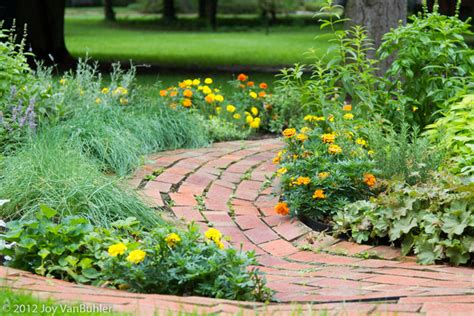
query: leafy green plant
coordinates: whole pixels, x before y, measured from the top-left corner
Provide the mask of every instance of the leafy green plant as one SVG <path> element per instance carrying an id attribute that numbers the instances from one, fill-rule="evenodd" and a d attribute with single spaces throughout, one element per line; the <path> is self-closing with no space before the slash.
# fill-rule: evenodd
<path id="1" fill-rule="evenodd" d="M 436 174 L 430 182 L 411 186 L 404 183 L 393 183 L 386 192 L 368 201 L 358 201 L 348 205 L 334 217 L 335 229 L 339 234 L 347 234 L 358 243 L 387 240 L 393 243 L 401 244 L 403 255 L 415 252 L 420 263 L 430 264 L 443 260 L 447 260 L 456 265 L 468 263 L 472 259 L 474 252 L 474 196 L 473 184 L 462 185 L 454 178 Z"/>
<path id="2" fill-rule="evenodd" d="M 444 115 L 432 124 L 427 126 L 427 130 L 425 133 L 433 143 L 440 143 L 442 147 L 447 148 L 451 159 L 452 163 L 448 165 L 448 169 L 455 173 L 458 173 L 464 176 L 474 176 L 474 94 L 464 95 L 462 100 L 452 105 L 446 110 L 441 112 Z"/>
<path id="3" fill-rule="evenodd" d="M 42 205 L 34 220 L 8 222 L 6 232 L 0 234 L 0 254 L 7 258 L 6 265 L 61 279 L 100 286 L 110 286 L 135 292 L 183 295 L 197 295 L 238 300 L 269 300 L 271 294 L 257 270 L 250 270 L 249 266 L 257 264 L 254 253 L 248 253 L 231 248 L 226 249 L 222 241 L 222 235 L 217 229 L 209 229 L 203 237 L 199 232 L 198 227 L 192 224 L 186 232 L 162 225 L 149 230 L 144 229 L 134 217 L 112 223 L 110 228 L 95 227 L 85 218 L 74 216 L 62 218 L 58 223 L 53 220 L 58 214 L 55 210 Z"/>
<path id="4" fill-rule="evenodd" d="M 432 13 L 425 12 L 412 16 L 405 26 L 401 25 L 383 36 L 383 42 L 378 52 L 381 60 L 392 56 L 394 60 L 386 74 L 393 84 L 387 87 L 388 90 L 400 90 L 403 95 L 398 101 L 397 106 L 389 108 L 393 111 L 400 107 L 404 108 L 414 122 L 422 127 L 432 122 L 438 116 L 437 109 L 447 110 L 447 101 L 464 90 L 468 83 L 473 81 L 472 70 L 474 66 L 474 52 L 465 41 L 465 36 L 471 34 L 469 22 L 460 20 L 458 16 L 445 16 L 439 13 L 436 5 Z"/>

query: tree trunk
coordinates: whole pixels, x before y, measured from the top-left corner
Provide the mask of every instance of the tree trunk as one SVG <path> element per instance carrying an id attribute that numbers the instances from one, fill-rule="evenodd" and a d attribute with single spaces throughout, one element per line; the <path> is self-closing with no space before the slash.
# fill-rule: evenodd
<path id="1" fill-rule="evenodd" d="M 206 0 L 199 0 L 198 13 L 199 19 L 205 20 L 206 18 Z"/>
<path id="2" fill-rule="evenodd" d="M 115 13 L 113 9 L 113 7 L 112 0 L 104 0 L 103 5 L 104 3 L 104 15 L 106 20 L 109 21 L 115 21 Z"/>
<path id="3" fill-rule="evenodd" d="M 218 0 L 203 0 L 202 6 L 204 17 L 207 22 L 209 26 L 211 26 L 213 30 L 217 30 L 217 14 Z M 200 3 L 200 15 L 201 13 L 201 1 Z"/>
<path id="4" fill-rule="evenodd" d="M 174 4 L 174 0 L 163 0 L 163 19 L 167 21 L 175 21 L 176 19 L 176 13 Z"/>
<path id="5" fill-rule="evenodd" d="M 27 35 L 26 39 L 27 45 L 27 49 L 32 51 L 37 59 L 43 59 L 46 63 L 63 64 L 68 64 L 73 62 L 74 60 L 67 51 L 64 38 L 64 24 L 65 0 L 0 0 L 0 7 L 3 7 L 1 19 L 6 20 L 6 27 L 10 26 L 15 19 L 19 37 L 23 36 L 25 23 L 26 25 Z"/>
<path id="6" fill-rule="evenodd" d="M 407 16 L 407 0 L 392 0 L 388 1 L 384 0 L 348 0 L 346 5 L 345 12 L 346 18 L 351 19 L 346 22 L 346 29 L 354 25 L 361 25 L 365 27 L 369 36 L 373 41 L 375 50 L 379 47 L 381 43 L 383 35 L 388 32 L 392 28 L 396 28 L 399 24 L 399 20 L 405 25 Z M 391 60 L 384 60 L 378 65 L 380 69 L 379 74 L 384 73 L 391 63 Z M 369 56 L 374 57 L 376 51 L 372 51 Z"/>

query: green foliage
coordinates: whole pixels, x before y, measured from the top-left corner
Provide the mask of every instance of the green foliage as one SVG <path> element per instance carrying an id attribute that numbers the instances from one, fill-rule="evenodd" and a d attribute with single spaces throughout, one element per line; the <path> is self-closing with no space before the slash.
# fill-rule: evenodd
<path id="1" fill-rule="evenodd" d="M 226 141 L 246 139 L 250 134 L 250 129 L 243 130 L 238 126 L 228 121 L 223 120 L 218 117 L 213 117 L 207 120 L 201 116 L 202 124 L 205 124 L 209 138 L 210 139 L 218 142 L 222 141 Z"/>
<path id="2" fill-rule="evenodd" d="M 0 254 L 8 257 L 7 265 L 45 275 L 79 283 L 92 284 L 99 286 L 111 286 L 136 292 L 187 295 L 197 295 L 240 300 L 268 300 L 271 293 L 265 286 L 258 271 L 248 269 L 249 265 L 257 265 L 254 253 L 247 253 L 230 248 L 223 249 L 220 232 L 206 232 L 206 239 L 199 232 L 197 226 L 191 225 L 188 231 L 179 231 L 173 228 L 163 226 L 147 231 L 133 217 L 112 223 L 110 229 L 94 227 L 86 218 L 73 216 L 63 218 L 57 223 L 52 220 L 58 214 L 55 210 L 42 205 L 36 219 L 22 222 L 16 221 L 8 223 L 6 232 L 0 235 Z"/>
<path id="3" fill-rule="evenodd" d="M 411 128 L 405 123 L 400 126 L 400 130 L 396 131 L 392 124 L 379 124 L 371 121 L 367 128 L 365 128 L 370 146 L 373 150 L 372 157 L 382 179 L 403 181 L 411 185 L 421 182 L 426 182 L 430 177 L 431 172 L 438 170 L 445 156 L 445 152 L 442 147 L 433 145 L 426 137 L 420 136 L 418 128 L 415 126 Z"/>
<path id="4" fill-rule="evenodd" d="M 411 17 L 411 21 L 404 26 L 400 26 L 385 34 L 379 53 L 381 60 L 394 55 L 394 60 L 386 75 L 393 83 L 393 87 L 387 89 L 399 89 L 403 94 L 403 98 L 399 98 L 399 107 L 406 109 L 411 115 L 414 122 L 422 127 L 433 122 L 437 115 L 436 111 L 440 109 L 447 110 L 448 100 L 463 91 L 468 83 L 473 81 L 474 52 L 465 41 L 465 36 L 470 34 L 469 20 L 465 22 L 460 20 L 457 16 L 442 16 L 436 9 L 431 13 L 424 13 Z"/>
<path id="5" fill-rule="evenodd" d="M 279 153 L 273 162 L 280 162 L 281 168 L 278 172 L 281 176 L 281 180 L 284 192 L 283 197 L 290 207 L 292 215 L 305 215 L 315 219 L 326 220 L 338 210 L 343 208 L 345 204 L 374 195 L 378 190 L 374 173 L 376 173 L 376 166 L 370 156 L 373 152 L 368 150 L 367 143 L 362 134 L 355 129 L 352 120 L 343 118 L 343 113 L 339 113 L 336 117 L 329 118 L 310 116 L 305 117 L 307 121 L 312 121 L 311 126 L 314 128 L 303 127 L 298 134 L 295 129 L 287 129 L 283 132 L 286 142 L 285 149 Z"/>
<path id="6" fill-rule="evenodd" d="M 393 183 L 387 191 L 370 201 L 358 201 L 348 205 L 334 217 L 336 232 L 348 234 L 358 243 L 370 241 L 387 239 L 401 245 L 404 255 L 414 252 L 417 256 L 420 263 L 431 264 L 445 259 L 456 265 L 465 264 L 472 260 L 474 249 L 474 190 L 473 185 L 461 185 L 453 179 L 439 175 L 433 175 L 433 179 L 425 184 L 419 184 L 412 186 L 402 183 Z"/>
<path id="7" fill-rule="evenodd" d="M 439 118 L 435 123 L 428 125 L 426 133 L 433 143 L 440 143 L 442 147 L 447 149 L 453 162 L 447 166 L 450 171 L 466 176 L 474 176 L 474 94 L 463 96 L 462 100 L 450 106 L 444 111 L 442 111 L 443 117 Z"/>
<path id="8" fill-rule="evenodd" d="M 52 131 L 36 137 L 14 156 L 7 157 L 3 163 L 2 174 L 0 180 L 0 197 L 10 199 L 10 203 L 0 206 L 0 217 L 5 219 L 20 218 L 30 219 L 34 217 L 40 204 L 46 204 L 61 211 L 61 217 L 73 214 L 77 214 L 89 219 L 96 225 L 109 226 L 112 220 L 133 216 L 139 218 L 143 224 L 150 227 L 161 221 L 155 210 L 150 209 L 144 205 L 136 194 L 123 188 L 115 177 L 103 175 L 92 161 L 74 147 L 74 143 L 68 143 L 64 136 Z"/>

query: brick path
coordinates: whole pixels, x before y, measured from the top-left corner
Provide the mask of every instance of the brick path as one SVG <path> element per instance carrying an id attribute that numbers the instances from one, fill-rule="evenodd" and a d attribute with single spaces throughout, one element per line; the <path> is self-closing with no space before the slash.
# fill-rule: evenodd
<path id="1" fill-rule="evenodd" d="M 422 266 L 415 263 L 413 258 L 400 258 L 399 250 L 388 247 L 371 247 L 338 240 L 326 235 L 315 233 L 298 221 L 276 215 L 273 208 L 278 199 L 278 179 L 271 179 L 276 167 L 270 162 L 282 144 L 274 139 L 254 141 L 218 143 L 211 147 L 194 150 L 178 150 L 149 157 L 149 163 L 139 170 L 131 182 L 152 206 L 164 206 L 172 212 L 172 216 L 185 222 L 196 221 L 204 230 L 211 226 L 217 228 L 229 237 L 229 244 L 248 250 L 254 250 L 268 281 L 268 286 L 276 291 L 275 298 L 279 303 L 266 304 L 227 301 L 207 298 L 133 294 L 119 291 L 81 286 L 55 280 L 49 280 L 24 272 L 0 267 L 0 278 L 7 279 L 6 286 L 34 290 L 35 295 L 46 297 L 51 296 L 61 301 L 111 304 L 116 310 L 133 312 L 142 315 L 171 311 L 194 311 L 211 313 L 234 314 L 239 311 L 248 314 L 288 315 L 293 311 L 302 311 L 304 315 L 324 311 L 337 315 L 359 314 L 392 315 L 474 315 L 474 269 L 441 265 Z M 375 256 L 379 259 L 364 259 Z"/>

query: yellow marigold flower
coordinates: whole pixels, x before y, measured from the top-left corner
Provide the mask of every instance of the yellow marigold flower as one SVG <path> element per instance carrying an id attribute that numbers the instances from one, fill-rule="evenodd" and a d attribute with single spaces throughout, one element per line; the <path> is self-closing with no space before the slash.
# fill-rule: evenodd
<path id="1" fill-rule="evenodd" d="M 311 131 L 311 128 L 307 127 L 304 127 L 301 129 L 301 133 L 305 134 Z"/>
<path id="2" fill-rule="evenodd" d="M 289 128 L 285 129 L 282 133 L 285 138 L 290 138 L 294 136 L 295 136 L 296 132 L 296 129 L 294 128 Z"/>
<path id="3" fill-rule="evenodd" d="M 214 92 L 216 92 L 216 93 L 220 92 L 220 90 L 216 88 L 215 87 Z"/>
<path id="4" fill-rule="evenodd" d="M 256 99 L 258 97 L 257 93 L 256 93 L 252 91 L 252 92 L 249 93 L 250 97 L 254 99 Z"/>
<path id="5" fill-rule="evenodd" d="M 335 144 L 331 144 L 328 149 L 328 152 L 331 154 L 340 154 L 342 152 L 342 148 L 339 146 Z"/>
<path id="6" fill-rule="evenodd" d="M 205 95 L 207 95 L 212 94 L 212 90 L 207 86 L 204 86 L 202 90 Z"/>
<path id="7" fill-rule="evenodd" d="M 216 95 L 215 98 L 216 101 L 219 102 L 223 102 L 224 101 L 224 97 L 221 95 Z"/>
<path id="8" fill-rule="evenodd" d="M 246 118 L 246 122 L 249 124 L 251 124 L 253 121 L 254 120 L 252 116 L 251 115 L 247 115 Z"/>
<path id="9" fill-rule="evenodd" d="M 322 135 L 321 138 L 324 144 L 325 143 L 334 143 L 336 137 L 335 133 L 326 133 Z"/>
<path id="10" fill-rule="evenodd" d="M 205 84 L 208 85 L 212 84 L 213 83 L 213 79 L 211 78 L 206 78 L 204 81 Z"/>
<path id="11" fill-rule="evenodd" d="M 231 105 L 227 105 L 226 110 L 231 113 L 235 112 L 236 109 L 235 106 Z"/>
<path id="12" fill-rule="evenodd" d="M 96 105 L 97 104 L 100 104 L 102 101 L 98 96 L 95 100 Z"/>
<path id="13" fill-rule="evenodd" d="M 251 108 L 251 114 L 252 112 L 253 116 L 257 116 L 259 112 L 258 108 L 254 107 Z"/>
<path id="14" fill-rule="evenodd" d="M 323 121 L 325 120 L 324 116 L 307 115 L 304 118 L 305 121 L 312 122 L 319 121 Z"/>
<path id="15" fill-rule="evenodd" d="M 122 96 L 119 101 L 121 105 L 127 105 L 129 102 L 127 98 L 123 98 Z"/>
<path id="16" fill-rule="evenodd" d="M 328 121 L 331 122 L 335 121 L 334 120 L 334 116 L 333 115 L 329 115 L 328 117 Z"/>
<path id="17" fill-rule="evenodd" d="M 413 106 L 412 111 L 415 112 L 419 109 L 418 108 L 417 106 Z"/>
<path id="18" fill-rule="evenodd" d="M 318 189 L 314 191 L 313 195 L 313 199 L 325 199 L 326 197 L 326 196 L 323 190 L 322 189 Z"/>
<path id="19" fill-rule="evenodd" d="M 328 172 L 320 172 L 318 175 L 318 177 L 322 180 L 323 180 L 329 177 L 330 173 Z"/>
<path id="20" fill-rule="evenodd" d="M 220 241 L 216 243 L 217 247 L 222 250 L 223 249 L 225 248 L 224 243 L 221 241 Z"/>
<path id="21" fill-rule="evenodd" d="M 200 85 L 196 88 L 200 91 L 202 91 L 203 90 L 203 86 Z"/>
<path id="22" fill-rule="evenodd" d="M 241 115 L 237 113 L 233 115 L 233 118 L 237 120 L 241 118 Z"/>
<path id="23" fill-rule="evenodd" d="M 373 156 L 375 153 L 375 151 L 371 150 L 370 150 L 366 153 L 370 156 Z"/>
<path id="24" fill-rule="evenodd" d="M 272 159 L 273 164 L 279 164 L 281 160 L 281 157 L 277 156 Z"/>
<path id="25" fill-rule="evenodd" d="M 371 187 L 375 185 L 377 180 L 376 181 L 376 177 L 372 174 L 368 173 L 366 174 L 364 174 L 364 183 L 368 185 L 367 186 Z"/>
<path id="26" fill-rule="evenodd" d="M 138 264 L 144 260 L 146 256 L 146 255 L 145 251 L 139 249 L 131 252 L 130 253 L 127 257 L 127 261 L 134 264 Z"/>
<path id="27" fill-rule="evenodd" d="M 110 92 L 109 88 L 105 87 L 100 91 L 104 94 L 108 94 Z"/>
<path id="28" fill-rule="evenodd" d="M 343 106 L 343 111 L 350 111 L 352 110 L 352 106 L 351 104 L 347 104 Z"/>
<path id="29" fill-rule="evenodd" d="M 355 117 L 354 116 L 352 113 L 348 113 L 344 115 L 343 118 L 347 120 L 351 120 Z"/>
<path id="30" fill-rule="evenodd" d="M 163 97 L 167 96 L 168 92 L 167 90 L 160 90 L 160 96 Z"/>
<path id="31" fill-rule="evenodd" d="M 284 216 L 288 215 L 290 210 L 287 203 L 285 202 L 280 202 L 276 204 L 275 209 L 276 213 Z"/>
<path id="32" fill-rule="evenodd" d="M 113 95 L 126 95 L 128 94 L 128 90 L 126 88 L 122 87 L 118 87 L 113 91 Z"/>
<path id="33" fill-rule="evenodd" d="M 68 82 L 67 81 L 65 78 L 61 78 L 63 79 L 60 79 L 59 83 L 62 85 L 64 85 Z"/>
<path id="34" fill-rule="evenodd" d="M 212 94 L 208 94 L 205 98 L 205 101 L 208 103 L 213 103 L 215 99 L 215 95 L 211 93 Z"/>
<path id="35" fill-rule="evenodd" d="M 194 86 L 199 86 L 201 82 L 199 79 L 194 79 L 192 83 Z"/>
<path id="36" fill-rule="evenodd" d="M 295 154 L 292 156 L 293 160 L 299 159 L 297 158 L 300 157 L 296 154 Z"/>
<path id="37" fill-rule="evenodd" d="M 255 117 L 251 123 L 250 122 L 250 127 L 256 129 L 258 129 L 260 125 L 261 121 L 262 120 L 258 117 L 256 117 L 256 119 Z"/>
<path id="38" fill-rule="evenodd" d="M 308 138 L 309 137 L 305 134 L 301 133 L 297 135 L 296 138 L 298 140 L 303 142 L 307 140 Z"/>
<path id="39" fill-rule="evenodd" d="M 220 114 L 222 108 L 220 107 L 216 107 L 216 113 L 219 114 Z"/>
<path id="40" fill-rule="evenodd" d="M 282 167 L 277 170 L 277 175 L 281 176 L 282 175 L 286 173 L 287 173 L 288 170 L 286 169 L 288 168 Z"/>
<path id="41" fill-rule="evenodd" d="M 222 235 L 220 231 L 214 228 L 209 228 L 205 233 L 205 238 L 206 238 L 215 242 L 216 244 L 221 241 Z"/>
<path id="42" fill-rule="evenodd" d="M 108 248 L 108 252 L 109 256 L 115 257 L 119 255 L 123 255 L 126 252 L 127 248 L 124 243 L 118 243 L 113 245 L 112 245 Z"/>
<path id="43" fill-rule="evenodd" d="M 177 245 L 181 240 L 180 236 L 179 235 L 175 233 L 171 233 L 166 236 L 165 240 L 169 247 L 171 247 L 171 248 Z"/>
<path id="44" fill-rule="evenodd" d="M 356 141 L 357 144 L 363 146 L 363 147 L 367 146 L 367 144 L 366 140 L 365 140 L 361 138 L 357 138 Z"/>
<path id="45" fill-rule="evenodd" d="M 188 89 L 185 89 L 187 90 L 184 90 L 183 95 L 185 97 L 190 98 L 194 95 L 193 94 L 192 90 Z"/>
<path id="46" fill-rule="evenodd" d="M 183 106 L 188 108 L 192 106 L 192 101 L 189 99 L 185 98 L 182 102 L 182 104 Z"/>
<path id="47" fill-rule="evenodd" d="M 188 79 L 184 81 L 185 85 L 187 86 L 191 86 L 193 84 L 193 80 L 189 79 Z"/>
<path id="48" fill-rule="evenodd" d="M 298 177 L 296 181 L 294 181 L 294 184 L 297 185 L 308 185 L 311 181 L 312 180 L 308 177 Z"/>
<path id="49" fill-rule="evenodd" d="M 183 82 L 179 82 L 178 85 L 179 87 L 183 89 L 186 88 L 186 84 L 183 80 Z"/>

